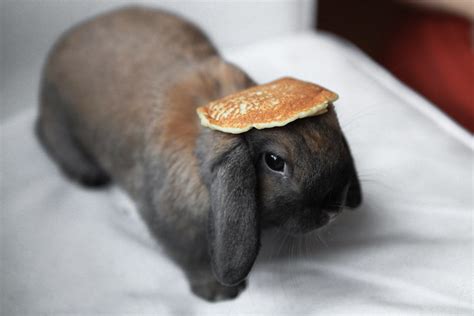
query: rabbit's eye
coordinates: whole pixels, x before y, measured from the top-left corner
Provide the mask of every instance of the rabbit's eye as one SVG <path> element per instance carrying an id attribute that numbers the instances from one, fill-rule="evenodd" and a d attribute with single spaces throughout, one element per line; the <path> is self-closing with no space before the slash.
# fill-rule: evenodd
<path id="1" fill-rule="evenodd" d="M 285 166 L 285 162 L 283 159 L 276 155 L 271 153 L 265 153 L 264 158 L 265 162 L 269 168 L 275 171 L 279 172 L 283 172 Z"/>

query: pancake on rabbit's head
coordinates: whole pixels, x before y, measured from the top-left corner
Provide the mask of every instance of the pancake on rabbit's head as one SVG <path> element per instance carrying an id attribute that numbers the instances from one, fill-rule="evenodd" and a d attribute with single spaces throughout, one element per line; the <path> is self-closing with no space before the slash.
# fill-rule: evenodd
<path id="1" fill-rule="evenodd" d="M 283 126 L 297 119 L 325 113 L 329 104 L 338 99 L 337 94 L 318 85 L 292 78 L 286 77 L 265 84 L 256 86 L 230 95 L 198 108 L 197 112 L 202 125 L 217 130 L 228 133 L 237 134 L 245 132 L 253 128 L 262 129 Z"/>

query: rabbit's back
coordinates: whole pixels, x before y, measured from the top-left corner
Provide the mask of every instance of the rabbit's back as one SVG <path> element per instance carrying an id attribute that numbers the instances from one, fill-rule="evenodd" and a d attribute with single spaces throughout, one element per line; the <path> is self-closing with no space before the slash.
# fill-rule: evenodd
<path id="1" fill-rule="evenodd" d="M 62 103 L 57 110 L 61 111 L 70 131 L 85 150 L 96 159 L 107 172 L 113 175 L 114 180 L 128 179 L 130 174 L 142 172 L 143 166 L 139 164 L 145 154 L 144 150 L 150 140 L 147 135 L 160 133 L 155 128 L 156 124 L 163 125 L 171 117 L 170 112 L 174 106 L 165 100 L 170 82 L 184 70 L 218 53 L 203 33 L 191 24 L 179 18 L 161 11 L 134 7 L 114 11 L 92 19 L 73 28 L 64 34 L 51 51 L 43 73 L 42 94 L 53 95 Z M 194 109 L 189 106 L 183 107 L 178 120 L 185 121 L 190 125 L 195 125 Z M 49 104 L 42 104 L 42 113 L 49 111 L 43 107 L 54 107 Z"/>

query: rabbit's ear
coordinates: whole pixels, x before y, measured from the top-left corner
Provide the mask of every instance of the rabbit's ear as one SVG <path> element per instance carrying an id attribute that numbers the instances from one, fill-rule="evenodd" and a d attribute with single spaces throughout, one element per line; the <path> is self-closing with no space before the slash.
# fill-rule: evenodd
<path id="1" fill-rule="evenodd" d="M 352 174 L 350 180 L 347 194 L 345 204 L 347 207 L 354 208 L 358 207 L 362 202 L 362 192 L 360 183 L 353 159 L 351 153 L 351 172 Z M 343 135 L 343 140 L 350 153 L 350 149 L 347 141 Z"/>
<path id="2" fill-rule="evenodd" d="M 207 149 L 213 151 L 213 157 L 207 168 L 208 172 L 205 180 L 209 188 L 211 209 L 209 214 L 208 229 L 208 239 L 212 268 L 217 280 L 225 285 L 234 285 L 245 279 L 254 263 L 259 249 L 259 230 L 256 197 L 256 180 L 255 169 L 250 151 L 242 136 L 236 135 L 229 135 L 213 131 L 214 135 L 219 135 Z"/>

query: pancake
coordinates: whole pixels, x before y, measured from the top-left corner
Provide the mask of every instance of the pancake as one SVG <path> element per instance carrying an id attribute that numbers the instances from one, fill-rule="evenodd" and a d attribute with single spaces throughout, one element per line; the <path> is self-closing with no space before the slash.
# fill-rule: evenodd
<path id="1" fill-rule="evenodd" d="M 289 77 L 285 77 L 265 84 L 254 86 L 209 103 L 197 109 L 197 113 L 203 126 L 228 133 L 237 134 L 245 132 L 253 128 L 262 129 L 283 126 L 297 119 L 326 113 L 328 105 L 338 99 L 337 94 L 321 86 Z"/>

